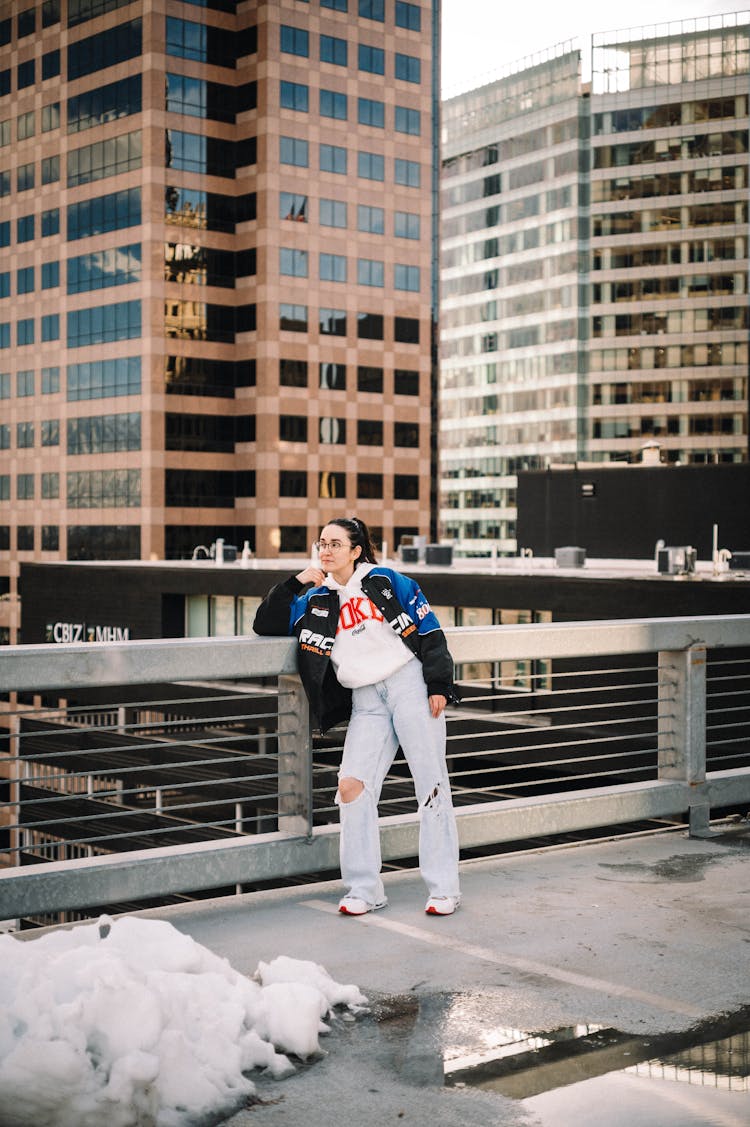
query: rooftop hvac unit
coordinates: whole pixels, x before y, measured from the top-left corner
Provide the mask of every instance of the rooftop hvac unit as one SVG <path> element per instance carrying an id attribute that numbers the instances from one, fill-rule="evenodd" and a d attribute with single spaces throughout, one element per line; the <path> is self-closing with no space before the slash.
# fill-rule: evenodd
<path id="1" fill-rule="evenodd" d="M 696 568 L 697 550 L 690 546 L 668 546 L 657 549 L 657 569 L 660 574 L 676 575 L 685 574 L 693 574 Z"/>

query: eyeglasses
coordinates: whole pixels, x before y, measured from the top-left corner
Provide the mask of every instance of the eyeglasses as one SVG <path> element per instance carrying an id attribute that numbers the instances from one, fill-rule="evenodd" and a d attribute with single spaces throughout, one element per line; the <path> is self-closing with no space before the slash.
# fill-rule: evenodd
<path id="1" fill-rule="evenodd" d="M 329 551 L 337 552 L 345 548 L 350 549 L 353 545 L 338 540 L 328 541 L 320 540 L 316 542 L 315 546 L 318 551 Z"/>

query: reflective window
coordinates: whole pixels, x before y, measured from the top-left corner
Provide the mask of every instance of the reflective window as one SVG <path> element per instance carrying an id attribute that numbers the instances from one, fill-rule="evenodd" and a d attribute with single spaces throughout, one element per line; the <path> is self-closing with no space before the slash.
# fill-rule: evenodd
<path id="1" fill-rule="evenodd" d="M 66 373 L 67 387 L 66 397 L 68 401 L 86 400 L 135 394 L 139 394 L 141 389 L 141 356 L 129 357 L 68 365 Z M 58 387 L 54 389 L 59 390 L 59 372 L 56 368 L 47 371 L 56 372 Z"/>
<path id="2" fill-rule="evenodd" d="M 71 241 L 114 230 L 139 225 L 141 221 L 141 188 L 132 188 L 68 205 L 67 213 L 67 239 Z"/>
<path id="3" fill-rule="evenodd" d="M 308 197 L 306 195 L 288 192 L 280 192 L 279 216 L 281 219 L 290 220 L 297 222 L 307 222 Z"/>
<path id="4" fill-rule="evenodd" d="M 47 472 L 41 474 L 41 496 L 45 499 L 55 499 L 59 497 L 59 472 Z"/>
<path id="5" fill-rule="evenodd" d="M 102 306 L 93 307 L 67 312 L 67 344 L 68 348 L 81 347 L 119 340 L 138 338 L 141 334 L 141 302 L 137 300 Z"/>
<path id="6" fill-rule="evenodd" d="M 74 509 L 110 507 L 117 508 L 138 507 L 141 503 L 141 471 L 137 469 L 115 469 L 111 470 L 95 470 L 71 472 L 67 473 L 67 506 Z"/>
<path id="7" fill-rule="evenodd" d="M 384 319 L 382 315 L 373 313 L 361 312 L 357 314 L 357 334 L 359 339 L 363 339 L 384 340 Z"/>
<path id="8" fill-rule="evenodd" d="M 346 258 L 345 256 L 328 253 L 321 253 L 319 261 L 319 277 L 321 281 L 346 282 L 347 273 Z"/>
<path id="9" fill-rule="evenodd" d="M 394 445 L 401 447 L 419 447 L 419 424 L 411 422 L 394 422 Z"/>
<path id="10" fill-rule="evenodd" d="M 361 150 L 358 154 L 358 177 L 384 182 L 385 176 L 385 159 L 383 155 L 369 152 L 363 152 Z"/>
<path id="11" fill-rule="evenodd" d="M 142 24 L 139 18 L 73 43 L 68 47 L 67 64 L 67 76 L 70 81 L 139 56 L 142 50 Z"/>
<path id="12" fill-rule="evenodd" d="M 306 332 L 308 327 L 308 311 L 307 306 L 287 303 L 280 303 L 280 329 L 295 332 Z"/>
<path id="13" fill-rule="evenodd" d="M 345 310 L 326 308 L 320 308 L 319 313 L 319 332 L 324 335 L 346 336 L 347 332 L 347 319 Z"/>
<path id="14" fill-rule="evenodd" d="M 418 475 L 394 474 L 394 500 L 419 500 L 419 480 Z"/>
<path id="15" fill-rule="evenodd" d="M 357 390 L 361 392 L 382 393 L 384 385 L 384 373 L 382 367 L 367 366 L 361 365 L 357 367 Z"/>
<path id="16" fill-rule="evenodd" d="M 342 418 L 328 417 L 321 417 L 319 420 L 319 439 L 322 444 L 326 444 L 344 445 L 346 442 L 346 420 Z"/>
<path id="17" fill-rule="evenodd" d="M 383 496 L 383 475 L 376 473 L 357 473 L 357 498 L 381 499 Z"/>
<path id="18" fill-rule="evenodd" d="M 34 288 L 34 266 L 20 268 L 17 272 L 17 292 L 19 295 L 33 292 Z"/>
<path id="19" fill-rule="evenodd" d="M 43 211 L 41 215 L 41 231 L 42 237 L 48 237 L 58 234 L 60 229 L 59 212 L 59 208 L 54 208 Z"/>
<path id="20" fill-rule="evenodd" d="M 17 121 L 17 139 L 20 141 L 33 137 L 35 133 L 35 118 L 34 111 L 28 111 L 18 116 Z"/>
<path id="21" fill-rule="evenodd" d="M 394 390 L 395 394 L 406 395 L 419 395 L 419 372 L 415 370 L 397 369 L 394 372 Z"/>
<path id="22" fill-rule="evenodd" d="M 280 136 L 280 163 L 292 165 L 299 167 L 308 167 L 309 163 L 309 154 L 308 143 L 306 140 L 284 136 Z"/>
<path id="23" fill-rule="evenodd" d="M 280 107 L 286 108 L 300 112 L 308 112 L 309 108 L 309 85 L 283 80 L 280 83 Z"/>
<path id="24" fill-rule="evenodd" d="M 18 346 L 25 346 L 32 345 L 35 340 L 35 327 L 33 318 L 24 318 L 17 321 L 16 342 Z"/>
<path id="25" fill-rule="evenodd" d="M 298 359 L 280 358 L 279 365 L 279 384 L 283 386 L 308 387 L 308 365 L 306 360 Z"/>
<path id="26" fill-rule="evenodd" d="M 363 44 L 359 44 L 358 49 L 358 67 L 360 71 L 382 75 L 385 73 L 385 53 L 383 49 Z"/>
<path id="27" fill-rule="evenodd" d="M 320 35 L 320 61 L 327 62 L 336 65 L 347 67 L 348 51 L 347 40 L 327 35 Z"/>
<path id="28" fill-rule="evenodd" d="M 87 254 L 71 258 L 67 261 L 67 293 L 78 293 L 132 283 L 141 280 L 141 244 L 131 244 L 120 247 L 91 252 Z"/>
<path id="29" fill-rule="evenodd" d="M 367 98 L 360 97 L 358 100 L 358 120 L 359 124 L 367 125 L 379 128 L 384 128 L 385 122 L 385 109 L 384 102 Z"/>
<path id="30" fill-rule="evenodd" d="M 303 470 L 281 470 L 279 473 L 279 495 L 286 497 L 307 497 L 307 472 Z"/>
<path id="31" fill-rule="evenodd" d="M 42 54 L 42 81 L 60 75 L 60 53 L 59 48 Z"/>
<path id="32" fill-rule="evenodd" d="M 420 112 L 419 110 L 401 106 L 395 106 L 395 129 L 398 132 L 419 136 L 420 132 Z"/>
<path id="33" fill-rule="evenodd" d="M 55 102 L 42 107 L 41 118 L 42 132 L 49 132 L 59 128 L 60 124 L 60 102 Z"/>
<path id="34" fill-rule="evenodd" d="M 395 75 L 397 79 L 419 84 L 421 80 L 421 60 L 417 57 L 399 53 L 396 53 L 395 60 Z"/>
<path id="35" fill-rule="evenodd" d="M 383 446 L 383 424 L 382 420 L 377 420 L 359 419 L 357 423 L 357 445 Z"/>
<path id="36" fill-rule="evenodd" d="M 138 411 L 128 413 L 67 419 L 67 454 L 77 455 L 141 450 L 141 416 Z"/>
<path id="37" fill-rule="evenodd" d="M 141 554 L 141 544 L 140 525 L 119 525 L 85 526 L 69 525 L 67 532 L 67 560 L 139 559 Z"/>
<path id="38" fill-rule="evenodd" d="M 322 389 L 337 390 L 345 390 L 346 386 L 346 366 L 343 364 L 323 362 L 319 364 L 319 386 Z"/>
<path id="39" fill-rule="evenodd" d="M 320 170 L 345 175 L 347 171 L 347 151 L 344 147 L 327 144 L 320 144 Z"/>
<path id="40" fill-rule="evenodd" d="M 394 234 L 398 237 L 418 240 L 420 237 L 420 215 L 412 213 L 397 211 L 394 214 Z"/>
<path id="41" fill-rule="evenodd" d="M 304 57 L 309 57 L 309 34 L 307 30 L 293 27 L 293 26 L 282 24 L 280 28 L 280 45 L 282 53 L 288 53 Z"/>
<path id="42" fill-rule="evenodd" d="M 398 290 L 415 292 L 419 292 L 420 286 L 420 271 L 418 266 L 405 264 L 395 264 L 394 269 L 394 288 Z"/>
<path id="43" fill-rule="evenodd" d="M 16 393 L 18 397 L 27 397 L 35 395 L 35 374 L 33 370 L 25 370 L 23 371 L 18 371 L 16 375 Z"/>
<path id="44" fill-rule="evenodd" d="M 384 11 L 385 7 L 385 0 L 358 0 L 358 10 L 360 18 L 365 18 L 381 22 L 384 22 L 385 15 Z"/>
<path id="45" fill-rule="evenodd" d="M 345 94 L 330 90 L 324 89 L 320 89 L 320 112 L 321 116 L 342 120 L 346 120 L 347 116 L 347 97 Z"/>
<path id="46" fill-rule="evenodd" d="M 384 234 L 384 209 L 376 206 L 358 205 L 358 230 L 364 232 L 376 234 Z"/>
<path id="47" fill-rule="evenodd" d="M 51 341 L 60 339 L 60 318 L 58 313 L 43 315 L 41 321 L 41 337 L 42 341 Z"/>
<path id="48" fill-rule="evenodd" d="M 279 415 L 279 437 L 281 441 L 300 442 L 307 442 L 307 417 L 302 415 Z"/>
<path id="49" fill-rule="evenodd" d="M 17 191 L 20 192 L 27 190 L 33 189 L 35 185 L 35 166 L 33 162 L 32 163 L 21 165 L 17 168 Z"/>
<path id="50" fill-rule="evenodd" d="M 280 248 L 279 268 L 282 275 L 300 277 L 308 277 L 308 252 L 292 248 Z"/>
<path id="51" fill-rule="evenodd" d="M 347 224 L 347 206 L 345 202 L 329 199 L 320 199 L 320 221 L 321 225 L 331 227 L 346 228 Z"/>
<path id="52" fill-rule="evenodd" d="M 60 425 L 58 419 L 43 420 L 41 431 L 41 446 L 58 446 L 60 442 Z"/>
<path id="53" fill-rule="evenodd" d="M 137 131 L 97 142 L 68 153 L 67 164 L 67 186 L 73 187 L 110 176 L 123 174 L 141 167 L 142 160 L 141 145 L 141 131 Z"/>
<path id="54" fill-rule="evenodd" d="M 395 9 L 395 20 L 396 26 L 419 32 L 421 29 L 421 11 L 418 5 L 413 3 L 405 2 L 405 0 L 396 0 Z"/>
<path id="55" fill-rule="evenodd" d="M 358 284 L 368 286 L 382 288 L 384 284 L 384 263 L 378 260 L 364 259 L 360 258 L 358 261 Z"/>
<path id="56" fill-rule="evenodd" d="M 35 84 L 35 59 L 31 59 L 18 65 L 17 72 L 17 86 L 19 90 L 31 86 Z"/>
<path id="57" fill-rule="evenodd" d="M 58 182 L 60 178 L 60 157 L 58 155 L 42 159 L 41 169 L 42 173 L 42 184 Z"/>
<path id="58" fill-rule="evenodd" d="M 397 184 L 413 187 L 420 187 L 420 166 L 418 162 L 397 158 L 396 157 L 394 169 L 394 179 Z"/>
<path id="59" fill-rule="evenodd" d="M 27 421 L 17 423 L 16 428 L 16 444 L 18 448 L 30 448 L 34 446 L 34 426 L 33 422 Z"/>
<path id="60" fill-rule="evenodd" d="M 69 133 L 78 132 L 109 122 L 118 118 L 141 112 L 142 106 L 142 75 L 138 74 L 70 98 L 67 102 L 67 129 Z"/>
<path id="61" fill-rule="evenodd" d="M 60 368 L 55 366 L 53 367 L 46 367 L 42 369 L 42 373 L 41 388 L 42 394 L 53 394 L 59 392 L 60 388 Z"/>

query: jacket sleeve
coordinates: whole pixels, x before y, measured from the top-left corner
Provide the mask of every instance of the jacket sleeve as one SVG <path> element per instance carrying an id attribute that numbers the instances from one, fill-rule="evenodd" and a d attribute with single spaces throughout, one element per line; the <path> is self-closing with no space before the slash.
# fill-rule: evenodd
<path id="1" fill-rule="evenodd" d="M 417 626 L 419 637 L 419 656 L 422 663 L 423 674 L 429 695 L 444 695 L 450 702 L 457 699 L 454 690 L 454 666 L 452 657 L 448 649 L 447 642 L 438 620 L 420 587 L 412 578 L 400 576 L 407 586 L 403 594 L 410 616 Z"/>
<path id="2" fill-rule="evenodd" d="M 256 634 L 264 636 L 284 636 L 292 634 L 292 608 L 297 598 L 305 588 L 294 575 L 271 589 L 257 610 L 253 624 L 253 629 Z"/>

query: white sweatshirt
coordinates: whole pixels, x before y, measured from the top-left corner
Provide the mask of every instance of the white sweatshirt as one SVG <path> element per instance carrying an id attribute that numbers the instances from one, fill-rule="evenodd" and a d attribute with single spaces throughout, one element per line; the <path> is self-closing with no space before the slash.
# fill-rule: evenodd
<path id="1" fill-rule="evenodd" d="M 330 589 L 339 592 L 340 610 L 337 632 L 330 656 L 339 682 L 347 688 L 356 688 L 383 680 L 404 666 L 409 660 L 418 660 L 394 631 L 378 609 L 362 591 L 361 580 L 374 566 L 369 563 L 363 563 L 357 567 L 346 585 L 340 585 L 329 573 L 324 582 Z"/>

